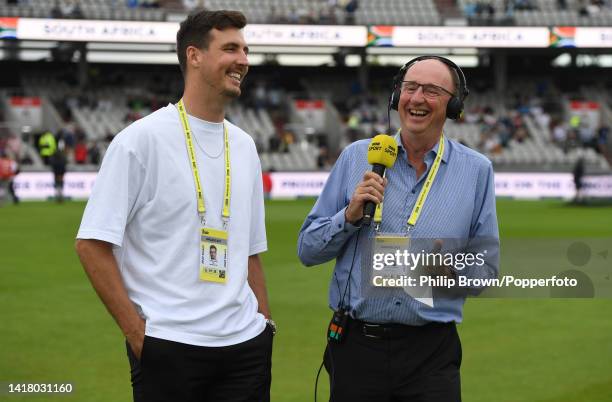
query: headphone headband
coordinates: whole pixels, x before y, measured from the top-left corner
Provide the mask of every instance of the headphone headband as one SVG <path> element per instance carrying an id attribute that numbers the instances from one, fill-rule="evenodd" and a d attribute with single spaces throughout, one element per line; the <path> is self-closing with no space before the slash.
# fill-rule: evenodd
<path id="1" fill-rule="evenodd" d="M 389 100 L 389 108 L 392 109 L 397 110 L 399 105 L 399 99 L 401 92 L 401 83 L 406 73 L 412 65 L 420 61 L 430 59 L 437 60 L 443 63 L 456 73 L 459 80 L 458 87 L 458 94 L 455 94 L 449 101 L 447 105 L 447 117 L 454 120 L 460 118 L 463 112 L 463 103 L 465 99 L 469 94 L 469 90 L 467 86 L 467 82 L 464 74 L 460 67 L 451 60 L 441 56 L 431 55 L 424 55 L 413 59 L 406 63 L 399 71 L 393 79 L 393 91 Z"/>

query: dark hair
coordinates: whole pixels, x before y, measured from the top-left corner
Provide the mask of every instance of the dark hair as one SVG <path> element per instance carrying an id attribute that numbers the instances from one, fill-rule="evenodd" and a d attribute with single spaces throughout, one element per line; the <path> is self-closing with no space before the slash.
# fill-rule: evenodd
<path id="1" fill-rule="evenodd" d="M 210 31 L 213 29 L 223 30 L 227 28 L 231 28 L 242 29 L 247 23 L 246 17 L 240 11 L 220 10 L 215 11 L 203 10 L 196 10 L 188 15 L 186 19 L 182 21 L 176 39 L 177 53 L 180 67 L 184 76 L 186 73 L 186 49 L 190 46 L 194 46 L 200 49 L 207 49 L 210 41 Z"/>

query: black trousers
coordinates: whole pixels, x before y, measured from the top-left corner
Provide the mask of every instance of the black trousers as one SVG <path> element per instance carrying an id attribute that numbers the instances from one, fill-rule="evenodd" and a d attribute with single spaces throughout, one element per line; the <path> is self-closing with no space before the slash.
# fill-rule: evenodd
<path id="1" fill-rule="evenodd" d="M 384 337 L 375 338 L 364 335 L 363 326 L 358 322 L 351 320 L 343 343 L 329 343 L 324 356 L 324 363 L 330 377 L 331 402 L 461 402 L 460 377 L 460 369 L 462 353 L 459 337 L 454 323 L 431 323 L 421 327 L 417 326 L 401 328 L 401 336 L 392 338 Z"/>
<path id="2" fill-rule="evenodd" d="M 255 338 L 239 344 L 223 347 L 200 347 L 146 336 L 140 361 L 136 359 L 128 343 L 127 352 L 131 368 L 131 376 L 134 402 L 270 402 L 272 340 L 273 336 L 271 329 L 267 325 L 265 330 Z"/>

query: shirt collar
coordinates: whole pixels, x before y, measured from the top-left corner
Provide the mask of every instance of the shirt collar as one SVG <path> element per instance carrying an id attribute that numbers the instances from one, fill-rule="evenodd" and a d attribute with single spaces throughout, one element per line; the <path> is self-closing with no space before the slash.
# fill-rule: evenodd
<path id="1" fill-rule="evenodd" d="M 450 142 L 447 136 L 445 134 L 445 142 L 444 153 L 442 156 L 442 162 L 448 163 L 448 161 L 450 150 Z M 433 160 L 437 155 L 440 143 L 438 140 L 438 143 L 429 151 L 425 154 L 425 159 L 429 160 L 429 159 Z M 401 132 L 402 131 L 398 130 L 394 137 L 398 145 L 398 154 L 401 152 L 406 152 L 403 146 L 401 139 Z"/>

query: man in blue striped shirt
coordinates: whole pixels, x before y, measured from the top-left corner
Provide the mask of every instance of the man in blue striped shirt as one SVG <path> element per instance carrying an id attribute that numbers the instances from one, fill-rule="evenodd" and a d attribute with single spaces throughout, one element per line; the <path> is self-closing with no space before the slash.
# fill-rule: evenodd
<path id="1" fill-rule="evenodd" d="M 394 90 L 389 106 L 399 111 L 401 127 L 397 136 L 398 154 L 396 162 L 382 177 L 370 171 L 367 156 L 369 140 L 357 141 L 346 148 L 336 163 L 320 196 L 301 228 L 298 243 L 299 259 L 307 266 L 317 265 L 336 258 L 336 263 L 329 289 L 329 305 L 335 312 L 341 326 L 344 310 L 349 316 L 341 342 L 330 341 L 324 357 L 331 383 L 331 402 L 433 401 L 448 402 L 461 400 L 459 369 L 461 362 L 461 347 L 455 324 L 461 321 L 465 293 L 442 297 L 418 298 L 403 290 L 371 291 L 372 260 L 367 257 L 377 233 L 402 234 L 409 239 L 436 239 L 436 252 L 452 243 L 465 247 L 476 239 L 486 239 L 485 243 L 493 246 L 488 252 L 485 264 L 476 271 L 458 272 L 457 267 L 445 267 L 444 274 L 451 279 L 460 276 L 494 278 L 498 275 L 498 235 L 492 164 L 484 156 L 441 135 L 447 117 L 455 119 L 460 116 L 468 90 L 462 70 L 449 60 L 431 55 L 410 61 L 404 66 L 394 80 Z M 371 201 L 379 205 L 385 195 L 379 230 L 361 225 L 365 203 Z M 432 176 L 432 164 L 438 167 L 416 223 L 408 224 L 413 215 L 413 208 L 427 178 Z M 476 293 L 482 289 L 467 286 L 462 290 Z"/>

